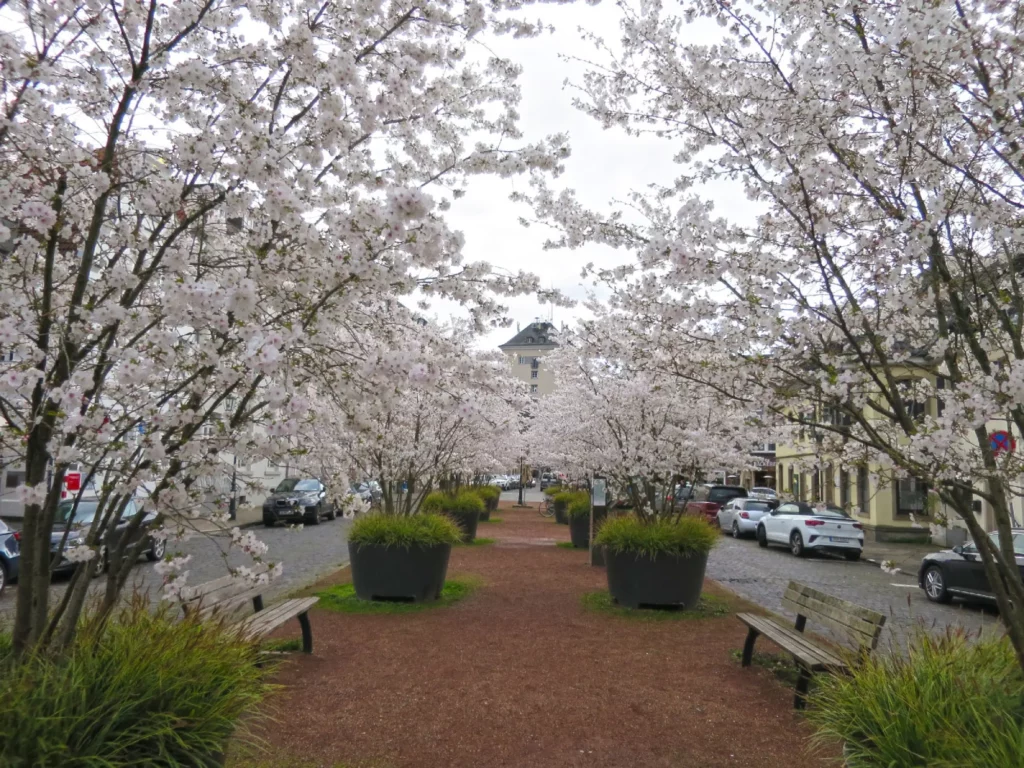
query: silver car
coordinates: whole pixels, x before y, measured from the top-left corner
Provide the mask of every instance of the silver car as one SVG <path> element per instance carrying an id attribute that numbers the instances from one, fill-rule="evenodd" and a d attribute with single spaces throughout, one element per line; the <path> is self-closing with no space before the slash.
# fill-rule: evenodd
<path id="1" fill-rule="evenodd" d="M 730 532 L 735 539 L 747 535 L 755 536 L 758 523 L 764 515 L 769 514 L 775 505 L 767 500 L 755 498 L 734 498 L 722 506 L 717 513 L 718 524 L 721 530 Z"/>

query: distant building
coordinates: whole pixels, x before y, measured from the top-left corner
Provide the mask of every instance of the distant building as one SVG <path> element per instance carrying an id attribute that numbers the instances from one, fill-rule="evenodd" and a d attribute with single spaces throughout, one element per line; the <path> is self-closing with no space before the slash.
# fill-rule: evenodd
<path id="1" fill-rule="evenodd" d="M 554 378 L 552 372 L 544 369 L 540 361 L 544 355 L 558 347 L 555 338 L 557 332 L 554 324 L 544 321 L 535 321 L 526 326 L 507 342 L 498 348 L 511 358 L 513 374 L 529 384 L 531 394 L 542 395 L 551 393 L 554 388 Z"/>

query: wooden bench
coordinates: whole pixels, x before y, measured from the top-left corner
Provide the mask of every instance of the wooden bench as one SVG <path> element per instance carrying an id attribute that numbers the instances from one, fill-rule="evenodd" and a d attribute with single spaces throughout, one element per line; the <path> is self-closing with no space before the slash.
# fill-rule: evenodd
<path id="1" fill-rule="evenodd" d="M 794 705 L 798 709 L 804 709 L 809 681 L 813 674 L 819 672 L 846 672 L 849 664 L 835 652 L 803 634 L 807 620 L 829 628 L 861 652 L 869 652 L 876 647 L 885 619 L 883 614 L 827 594 L 791 580 L 784 594 L 782 604 L 797 615 L 795 626 L 791 628 L 782 625 L 772 619 L 750 613 L 743 613 L 736 615 L 749 629 L 742 655 L 742 667 L 751 665 L 754 645 L 758 636 L 764 635 L 792 655 L 799 669 Z"/>
<path id="2" fill-rule="evenodd" d="M 216 615 L 229 616 L 251 601 L 255 613 L 243 619 L 235 624 L 241 635 L 248 639 L 255 639 L 266 635 L 292 618 L 297 618 L 301 627 L 303 652 L 312 653 L 313 642 L 308 610 L 319 601 L 317 597 L 290 599 L 274 605 L 265 611 L 262 597 L 263 585 L 252 586 L 235 577 L 228 575 L 192 588 L 187 599 L 182 604 L 186 614 L 196 613 L 204 618 Z M 263 566 L 254 570 L 258 574 L 267 569 Z"/>

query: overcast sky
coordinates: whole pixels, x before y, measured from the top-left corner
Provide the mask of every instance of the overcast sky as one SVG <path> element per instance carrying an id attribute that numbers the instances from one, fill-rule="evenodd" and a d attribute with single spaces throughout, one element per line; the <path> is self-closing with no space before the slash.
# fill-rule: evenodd
<path id="1" fill-rule="evenodd" d="M 598 33 L 610 41 L 618 38 L 617 8 L 609 2 L 595 7 L 579 3 L 565 6 L 534 6 L 529 12 L 556 27 L 556 32 L 531 39 L 489 38 L 484 42 L 496 53 L 518 62 L 524 69 L 522 79 L 521 127 L 527 142 L 561 131 L 569 134 L 572 152 L 563 175 L 551 182 L 555 188 L 573 187 L 583 203 L 602 209 L 610 200 L 654 181 L 670 181 L 672 148 L 665 142 L 627 137 L 621 130 L 602 130 L 600 124 L 571 107 L 572 90 L 562 84 L 568 78 L 578 82 L 583 66 L 560 59 L 560 54 L 591 58 L 594 48 L 580 39 L 579 26 Z M 608 266 L 631 259 L 631 254 L 593 245 L 575 250 L 544 251 L 542 245 L 551 232 L 538 224 L 526 229 L 518 223 L 521 216 L 531 216 L 529 207 L 511 203 L 508 196 L 515 190 L 527 191 L 527 178 L 505 179 L 477 177 L 470 180 L 466 196 L 454 202 L 448 221 L 466 235 L 465 255 L 468 261 L 483 260 L 510 270 L 524 269 L 538 275 L 546 286 L 554 286 L 575 299 L 587 295 L 580 274 L 585 263 Z M 512 320 L 524 325 L 539 317 L 548 318 L 550 309 L 530 297 L 509 301 Z M 494 347 L 515 335 L 515 325 L 482 338 L 481 347 Z M 555 307 L 552 315 L 556 324 L 572 323 L 581 310 Z M 435 310 L 439 316 L 450 310 L 437 303 Z"/>

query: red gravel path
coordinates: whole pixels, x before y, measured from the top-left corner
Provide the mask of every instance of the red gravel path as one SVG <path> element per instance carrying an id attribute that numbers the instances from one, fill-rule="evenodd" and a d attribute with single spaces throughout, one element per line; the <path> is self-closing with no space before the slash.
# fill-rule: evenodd
<path id="1" fill-rule="evenodd" d="M 480 576 L 484 584 L 465 601 L 450 607 L 408 615 L 362 616 L 316 610 L 312 616 L 316 651 L 311 658 L 297 654 L 279 676 L 288 689 L 276 699 L 274 724 L 259 735 L 268 740 L 274 761 L 330 766 L 374 760 L 373 765 L 472 768 L 507 766 L 536 768 L 605 767 L 819 766 L 827 761 L 806 751 L 807 727 L 792 710 L 792 693 L 761 670 L 741 669 L 729 650 L 740 647 L 746 631 L 733 617 L 685 621 L 640 622 L 582 610 L 580 595 L 606 586 L 603 570 L 587 565 L 587 553 L 556 548 L 552 542 L 568 540 L 568 529 L 529 511 L 501 509 L 502 524 L 481 523 L 479 536 L 497 539 L 493 546 L 454 549 L 448 574 Z"/>

